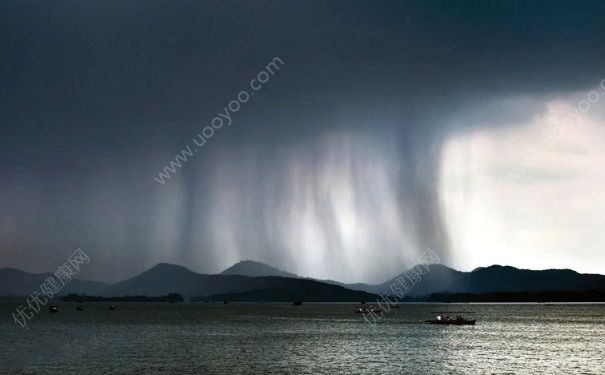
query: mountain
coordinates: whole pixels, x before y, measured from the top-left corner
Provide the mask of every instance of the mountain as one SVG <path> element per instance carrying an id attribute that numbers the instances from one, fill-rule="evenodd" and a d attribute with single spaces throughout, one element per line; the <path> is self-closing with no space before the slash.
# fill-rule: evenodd
<path id="1" fill-rule="evenodd" d="M 160 263 L 150 269 L 134 277 L 111 285 L 100 293 L 105 296 L 142 295 L 155 296 L 159 296 L 171 293 L 179 293 L 183 295 L 189 295 L 194 294 L 199 288 L 199 284 L 205 284 L 204 275 L 198 274 L 182 266 L 164 263 Z"/>
<path id="2" fill-rule="evenodd" d="M 520 269 L 509 266 L 494 265 L 489 267 L 478 269 L 469 273 L 462 273 L 461 277 L 443 290 L 450 292 L 482 293 L 506 291 L 513 292 L 571 291 L 605 289 L 605 276 L 596 274 L 581 274 L 575 271 L 567 269 L 558 269 L 536 270 Z"/>
<path id="3" fill-rule="evenodd" d="M 260 262 L 249 260 L 245 260 L 237 263 L 221 272 L 221 275 L 240 275 L 253 277 L 266 276 L 273 276 L 286 277 L 297 278 L 298 276 L 294 274 L 280 270 Z"/>
<path id="4" fill-rule="evenodd" d="M 424 295 L 442 291 L 447 291 L 450 286 L 459 280 L 465 273 L 440 264 L 432 264 L 427 265 L 427 269 L 423 269 L 423 274 L 419 275 L 420 281 L 415 283 L 406 295 L 413 296 Z M 405 272 L 383 283 L 378 286 L 378 290 L 382 293 L 393 294 L 391 286 L 395 284 L 400 277 L 406 279 L 406 274 Z"/>
<path id="5" fill-rule="evenodd" d="M 326 281 L 302 278 L 255 261 L 241 261 L 218 275 L 200 274 L 178 265 L 161 263 L 130 279 L 110 285 L 101 282 L 73 279 L 60 291 L 59 295 L 74 293 L 111 297 L 133 295 L 161 296 L 176 292 L 189 297 L 198 297 L 235 300 L 289 300 L 296 296 L 301 300 L 313 301 L 328 297 L 327 301 L 352 301 L 371 300 L 378 294 L 395 294 L 393 287 L 401 277 L 411 283 L 405 272 L 380 284 L 344 284 L 333 281 Z M 567 269 L 530 270 L 498 265 L 477 268 L 470 272 L 463 272 L 438 264 L 431 264 L 405 295 L 409 297 L 424 296 L 436 293 L 466 293 L 481 294 L 502 292 L 527 293 L 578 291 L 605 291 L 605 276 L 596 274 L 583 274 Z M 0 269 L 0 295 L 27 295 L 40 290 L 40 286 L 52 273 L 33 274 L 10 268 Z"/>
<path id="6" fill-rule="evenodd" d="M 133 278 L 114 284 L 102 291 L 101 295 L 108 296 L 139 295 L 158 296 L 170 293 L 179 293 L 184 296 L 209 297 L 216 295 L 248 293 L 252 291 L 265 290 L 284 290 L 292 296 L 299 296 L 313 298 L 313 300 L 336 301 L 354 301 L 374 299 L 378 296 L 358 291 L 352 291 L 340 286 L 328 284 L 308 279 L 273 276 L 266 276 L 252 277 L 240 275 L 212 275 L 196 273 L 182 266 L 161 263 Z M 273 300 L 270 295 L 264 293 L 262 300 Z M 219 300 L 226 299 L 222 295 Z"/>
<path id="7" fill-rule="evenodd" d="M 342 287 L 336 287 L 329 284 L 318 283 L 314 285 L 305 285 L 304 287 L 288 289 L 282 288 L 268 288 L 258 289 L 236 293 L 217 294 L 202 299 L 206 301 L 217 302 L 223 301 L 242 302 L 256 302 L 260 301 L 271 302 L 290 302 L 294 301 L 317 302 L 342 302 L 365 301 L 374 301 L 380 297 L 367 292 L 350 290 Z"/>
<path id="8" fill-rule="evenodd" d="M 406 295 L 409 296 L 416 296 L 423 295 L 445 290 L 454 282 L 457 281 L 464 272 L 457 271 L 441 264 L 429 264 L 427 272 L 420 276 L 421 278 Z M 370 284 L 360 283 L 346 284 L 333 281 L 322 280 L 322 281 L 343 286 L 349 289 L 384 295 L 385 294 L 394 294 L 392 286 L 396 284 L 399 278 L 406 279 L 406 271 L 380 284 Z"/>
<path id="9" fill-rule="evenodd" d="M 575 271 L 567 269 L 534 270 L 520 269 L 514 267 L 494 265 L 487 267 L 480 267 L 470 272 L 464 272 L 455 270 L 440 264 L 430 264 L 427 272 L 420 275 L 420 281 L 416 282 L 406 295 L 410 297 L 427 295 L 435 293 L 469 293 L 522 292 L 569 291 L 592 290 L 605 290 L 605 276 L 596 274 L 581 274 Z M 376 285 L 366 284 L 344 284 L 347 288 L 379 294 L 396 294 L 391 288 L 397 281 L 399 277 L 407 278 L 405 272 L 381 284 Z"/>
<path id="10" fill-rule="evenodd" d="M 435 293 L 428 296 L 422 296 L 419 300 L 425 302 L 460 302 L 464 303 L 475 302 L 487 303 L 492 302 L 504 303 L 511 302 L 531 302 L 535 303 L 562 302 L 605 302 L 605 289 L 600 290 L 562 291 L 519 292 L 502 292 L 480 293 Z"/>
<path id="11" fill-rule="evenodd" d="M 5 295 L 26 296 L 35 291 L 40 291 L 40 287 L 46 279 L 54 275 L 50 273 L 30 273 L 11 268 L 0 269 L 0 295 Z M 85 280 L 74 278 L 62 287 L 58 295 L 64 295 L 70 293 L 84 293 L 89 294 L 98 293 L 109 285 L 101 282 Z"/>

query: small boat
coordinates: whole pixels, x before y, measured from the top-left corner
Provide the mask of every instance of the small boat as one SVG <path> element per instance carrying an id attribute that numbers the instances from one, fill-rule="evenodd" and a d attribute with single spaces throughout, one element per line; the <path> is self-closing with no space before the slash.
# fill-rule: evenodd
<path id="1" fill-rule="evenodd" d="M 52 313 L 58 313 L 59 311 L 59 309 L 57 305 L 53 305 L 49 307 L 49 312 Z"/>
<path id="2" fill-rule="evenodd" d="M 76 308 L 77 311 L 84 311 L 84 306 L 81 304 L 79 304 Z"/>
<path id="3" fill-rule="evenodd" d="M 116 310 L 116 309 L 115 305 L 111 304 L 113 305 L 110 305 L 108 309 L 111 310 Z"/>
<path id="4" fill-rule="evenodd" d="M 442 313 L 438 312 L 436 318 L 432 320 L 427 320 L 424 322 L 428 324 L 447 325 L 475 325 L 477 319 L 465 319 L 462 315 L 458 315 L 453 319 L 448 316 L 447 313 Z M 465 313 L 471 313 L 470 311 Z M 461 312 L 457 314 L 462 314 Z"/>
<path id="5" fill-rule="evenodd" d="M 301 306 L 303 304 L 302 301 L 294 301 L 293 304 L 293 306 Z"/>
<path id="6" fill-rule="evenodd" d="M 376 307 L 377 306 L 369 307 L 361 306 L 363 307 L 359 307 L 355 310 L 353 311 L 356 313 L 365 313 L 363 314 L 372 313 L 379 313 L 381 312 L 380 308 Z"/>

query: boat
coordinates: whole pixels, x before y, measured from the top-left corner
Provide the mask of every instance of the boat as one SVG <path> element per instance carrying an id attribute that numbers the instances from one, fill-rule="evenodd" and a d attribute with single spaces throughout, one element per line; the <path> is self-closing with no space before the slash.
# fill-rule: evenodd
<path id="1" fill-rule="evenodd" d="M 381 312 L 380 308 L 379 308 L 375 306 L 371 307 L 361 306 L 363 307 L 359 307 L 355 310 L 353 311 L 356 313 L 362 313 L 366 314 L 373 313 L 379 313 Z"/>
<path id="2" fill-rule="evenodd" d="M 462 314 L 470 314 L 473 312 L 435 312 L 438 314 L 435 319 L 430 320 L 426 320 L 425 323 L 429 324 L 446 325 L 475 325 L 477 319 L 465 319 Z M 449 315 L 450 313 L 459 314 L 455 316 L 457 317 L 452 319 Z"/>
<path id="3" fill-rule="evenodd" d="M 49 307 L 49 312 L 52 313 L 58 313 L 59 311 L 58 307 L 57 305 L 53 305 Z"/>
<path id="4" fill-rule="evenodd" d="M 116 310 L 116 309 L 115 305 L 111 304 L 113 305 L 110 305 L 108 309 L 111 310 Z"/>
<path id="5" fill-rule="evenodd" d="M 302 301 L 294 301 L 293 304 L 293 306 L 301 306 L 303 304 Z"/>
<path id="6" fill-rule="evenodd" d="M 84 311 L 84 306 L 81 304 L 79 304 L 76 308 L 77 311 Z"/>

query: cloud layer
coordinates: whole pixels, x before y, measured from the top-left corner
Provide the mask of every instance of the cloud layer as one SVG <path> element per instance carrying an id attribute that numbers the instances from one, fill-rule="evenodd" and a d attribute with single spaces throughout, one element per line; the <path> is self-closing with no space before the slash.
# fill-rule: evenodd
<path id="1" fill-rule="evenodd" d="M 374 281 L 404 266 L 429 246 L 447 262 L 454 262 L 457 249 L 451 247 L 441 199 L 443 146 L 449 139 L 483 129 L 490 132 L 519 127 L 545 111 L 550 98 L 590 88 L 601 80 L 605 65 L 601 39 L 605 33 L 604 2 L 463 2 L 427 1 L 396 2 L 344 1 L 283 3 L 270 1 L 178 2 L 60 2 L 3 2 L 0 6 L 1 79 L 0 110 L 3 136 L 0 140 L 0 206 L 0 265 L 39 271 L 53 269 L 76 247 L 84 248 L 96 267 L 89 276 L 106 280 L 124 277 L 162 260 L 213 273 L 238 258 L 254 258 L 312 276 Z M 276 55 L 287 65 L 233 117 L 233 125 L 220 133 L 166 185 L 158 185 L 152 178 L 193 137 Z"/>

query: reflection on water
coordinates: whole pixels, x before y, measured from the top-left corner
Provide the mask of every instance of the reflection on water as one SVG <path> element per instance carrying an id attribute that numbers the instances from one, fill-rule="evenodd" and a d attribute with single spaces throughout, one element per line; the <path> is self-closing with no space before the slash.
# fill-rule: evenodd
<path id="1" fill-rule="evenodd" d="M 62 304 L 60 314 L 40 313 L 25 330 L 13 324 L 11 315 L 15 304 L 0 304 L 1 323 L 0 374 L 108 374 L 113 373 L 136 374 L 170 373 L 184 374 L 225 373 L 454 373 L 605 373 L 605 305 L 571 305 L 493 304 L 472 305 L 444 304 L 412 304 L 392 311 L 375 326 L 366 325 L 360 315 L 353 313 L 353 306 L 340 304 L 291 306 L 286 304 L 164 304 L 140 303 L 120 304 L 118 311 L 109 311 L 106 304 L 89 303 L 84 313 L 76 311 L 76 304 Z M 423 320 L 433 318 L 432 310 L 476 311 L 477 326 L 438 326 L 422 324 Z"/>

